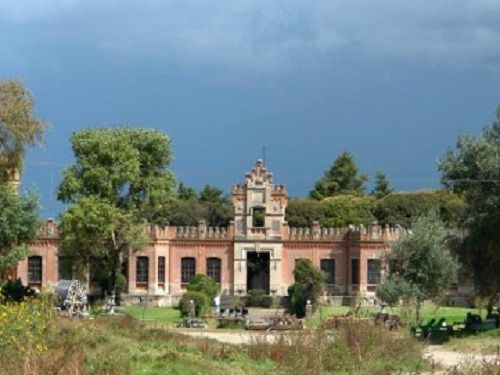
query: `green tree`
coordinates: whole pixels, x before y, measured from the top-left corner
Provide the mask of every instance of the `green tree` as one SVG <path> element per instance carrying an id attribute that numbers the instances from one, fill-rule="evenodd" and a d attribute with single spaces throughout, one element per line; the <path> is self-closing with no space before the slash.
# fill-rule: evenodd
<path id="1" fill-rule="evenodd" d="M 333 197 L 327 198 L 321 201 L 321 205 L 323 208 L 324 217 L 320 221 L 320 225 L 327 227 L 343 227 L 352 224 L 357 225 L 361 224 L 366 225 L 370 224 L 376 220 L 372 213 L 374 202 L 374 197 L 364 197 L 349 195 L 338 195 Z"/>
<path id="2" fill-rule="evenodd" d="M 442 218 L 448 226 L 458 226 L 463 209 L 463 201 L 462 197 L 448 190 L 444 190 L 431 190 L 409 193 L 392 193 L 376 201 L 373 211 L 374 215 L 379 222 L 384 225 L 401 225 L 406 228 L 410 226 L 413 220 L 418 217 L 427 215 L 433 210 L 437 210 Z"/>
<path id="3" fill-rule="evenodd" d="M 420 308 L 423 301 L 429 299 L 437 299 L 445 293 L 451 284 L 456 281 L 458 265 L 450 251 L 448 230 L 433 210 L 429 215 L 415 219 L 408 234 L 395 243 L 390 252 L 386 254 L 385 259 L 389 265 L 389 273 L 377 289 L 377 295 L 381 298 L 391 296 L 388 302 L 393 303 L 397 296 L 404 299 L 415 298 L 417 324 L 420 322 Z"/>
<path id="4" fill-rule="evenodd" d="M 319 201 L 311 199 L 296 198 L 290 200 L 286 208 L 286 219 L 290 227 L 311 227 L 314 221 L 323 221 L 324 217 L 324 209 L 323 205 Z"/>
<path id="5" fill-rule="evenodd" d="M 324 286 L 325 277 L 323 273 L 308 260 L 304 260 L 296 262 L 296 266 L 293 272 L 294 274 L 295 282 L 288 289 L 288 293 L 290 297 L 291 311 L 299 317 L 303 317 L 305 314 L 305 307 L 308 300 L 309 300 L 315 309 Z"/>
<path id="6" fill-rule="evenodd" d="M 233 211 L 231 202 L 228 196 L 223 194 L 223 190 L 213 186 L 206 185 L 200 193 L 199 201 L 205 209 L 205 215 L 204 215 L 208 225 L 216 227 L 217 226 L 227 226 L 233 215 Z"/>
<path id="7" fill-rule="evenodd" d="M 164 220 L 168 210 L 168 202 L 173 198 L 174 178 L 169 168 L 171 157 L 170 139 L 166 135 L 155 130 L 128 128 L 103 128 L 101 129 L 85 129 L 74 134 L 71 139 L 72 146 L 76 159 L 75 163 L 65 170 L 58 192 L 58 199 L 70 205 L 61 217 L 62 254 L 70 257 L 76 266 L 86 267 L 90 262 L 98 266 L 108 282 L 107 287 L 109 291 L 114 289 L 117 276 L 120 271 L 123 260 L 131 251 L 140 250 L 145 244 L 147 239 L 145 227 L 147 223 L 152 223 Z"/>
<path id="8" fill-rule="evenodd" d="M 42 223 L 39 218 L 39 203 L 38 198 L 35 194 L 31 193 L 23 195 L 18 195 L 9 185 L 0 185 L 0 276 L 18 264 L 18 262 L 26 257 L 28 253 L 27 245 L 35 240 Z"/>
<path id="9" fill-rule="evenodd" d="M 466 203 L 463 218 L 463 224 L 467 229 L 466 234 L 462 239 L 458 239 L 459 244 L 458 248 L 461 261 L 472 274 L 480 295 L 488 299 L 488 310 L 492 310 L 493 306 L 497 303 L 500 289 L 500 238 L 500 105 L 496 112 L 496 119 L 492 125 L 484 128 L 480 137 L 465 135 L 459 137 L 455 149 L 448 151 L 440 161 L 439 168 L 441 170 L 443 183 L 454 191 L 463 194 Z"/>
<path id="10" fill-rule="evenodd" d="M 375 184 L 374 188 L 371 193 L 375 198 L 380 199 L 391 193 L 394 189 L 390 188 L 390 184 L 388 179 L 385 173 L 381 171 L 377 171 L 375 175 Z"/>
<path id="11" fill-rule="evenodd" d="M 193 292 L 198 292 L 204 294 L 212 301 L 219 292 L 219 288 L 216 281 L 212 277 L 205 275 L 201 274 L 197 274 L 191 278 L 188 285 L 187 290 Z"/>
<path id="12" fill-rule="evenodd" d="M 184 201 L 191 200 L 197 200 L 198 198 L 196 190 L 194 188 L 186 186 L 181 182 L 180 182 L 178 187 L 177 194 L 177 199 Z"/>
<path id="13" fill-rule="evenodd" d="M 200 220 L 205 218 L 206 211 L 204 206 L 196 199 L 180 200 L 182 199 L 176 199 L 171 201 L 169 205 L 170 209 L 169 209 L 164 221 L 158 223 L 162 225 L 166 225 L 167 224 L 177 226 L 196 226 Z"/>
<path id="14" fill-rule="evenodd" d="M 47 124 L 34 116 L 34 102 L 31 93 L 24 87 L 20 81 L 12 80 L 4 80 L 0 82 L 0 183 L 4 183 L 12 179 L 14 171 L 21 172 L 23 159 L 25 152 L 27 146 L 33 146 L 42 141 L 43 134 Z"/>
<path id="15" fill-rule="evenodd" d="M 321 200 L 325 198 L 340 194 L 363 195 L 364 193 L 364 185 L 368 178 L 365 174 L 360 175 L 356 162 L 352 154 L 348 152 L 343 152 L 334 162 L 321 179 L 315 183 L 314 189 L 310 191 L 309 196 L 314 199 Z"/>
<path id="16" fill-rule="evenodd" d="M 211 302 L 208 296 L 202 293 L 198 292 L 190 291 L 185 292 L 179 302 L 179 309 L 183 317 L 189 316 L 191 308 L 190 307 L 192 300 L 195 308 L 194 312 L 196 317 L 203 317 L 210 313 L 211 306 Z"/>

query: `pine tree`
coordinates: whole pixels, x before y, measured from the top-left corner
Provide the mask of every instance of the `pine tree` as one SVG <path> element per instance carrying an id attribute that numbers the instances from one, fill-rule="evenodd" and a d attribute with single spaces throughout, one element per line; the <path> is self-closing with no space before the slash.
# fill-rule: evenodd
<path id="1" fill-rule="evenodd" d="M 373 189 L 371 194 L 377 198 L 378 199 L 380 199 L 389 194 L 394 190 L 390 188 L 390 184 L 388 179 L 385 173 L 380 170 L 376 172 L 375 177 L 375 184 L 374 189 Z"/>
<path id="2" fill-rule="evenodd" d="M 313 189 L 310 191 L 309 196 L 314 199 L 321 200 L 325 198 L 340 194 L 363 195 L 365 189 L 364 185 L 368 178 L 365 174 L 360 175 L 356 162 L 352 154 L 348 152 L 343 152 L 334 162 L 321 179 L 317 181 Z"/>

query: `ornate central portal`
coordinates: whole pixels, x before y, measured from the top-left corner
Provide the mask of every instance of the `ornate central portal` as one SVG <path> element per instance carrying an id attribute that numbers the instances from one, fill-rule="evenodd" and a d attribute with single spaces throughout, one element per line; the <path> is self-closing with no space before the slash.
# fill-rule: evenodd
<path id="1" fill-rule="evenodd" d="M 247 293 L 252 290 L 264 290 L 268 295 L 270 291 L 270 252 L 259 252 L 253 251 L 247 253 Z"/>

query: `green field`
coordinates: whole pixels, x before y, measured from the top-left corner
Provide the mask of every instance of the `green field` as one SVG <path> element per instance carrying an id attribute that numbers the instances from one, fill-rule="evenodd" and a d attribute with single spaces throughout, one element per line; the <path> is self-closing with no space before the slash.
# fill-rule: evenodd
<path id="1" fill-rule="evenodd" d="M 151 307 L 135 306 L 125 307 L 125 312 L 130 315 L 134 318 L 140 321 L 148 321 L 167 324 L 174 324 L 178 322 L 181 318 L 180 310 L 176 309 L 172 307 Z"/>

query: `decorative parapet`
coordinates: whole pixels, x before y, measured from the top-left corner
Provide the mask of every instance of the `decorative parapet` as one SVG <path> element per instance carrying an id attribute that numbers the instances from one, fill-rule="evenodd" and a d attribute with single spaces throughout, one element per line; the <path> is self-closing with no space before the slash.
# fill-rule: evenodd
<path id="1" fill-rule="evenodd" d="M 41 239 L 45 239 L 50 238 L 54 239 L 59 238 L 59 231 L 56 223 L 54 219 L 50 218 L 43 223 L 43 224 L 38 237 Z"/>
<path id="2" fill-rule="evenodd" d="M 399 226 L 391 227 L 383 227 L 376 223 L 366 226 L 361 225 L 359 226 L 350 225 L 349 227 L 343 227 L 339 228 L 333 227 L 321 227 L 318 222 L 314 222 L 311 228 L 306 227 L 288 228 L 288 240 L 300 240 L 337 241 L 347 239 L 347 238 L 360 241 L 373 241 L 377 240 L 384 241 L 393 241 L 399 239 L 407 230 Z"/>

